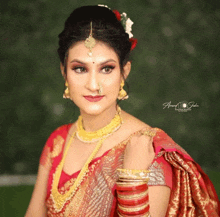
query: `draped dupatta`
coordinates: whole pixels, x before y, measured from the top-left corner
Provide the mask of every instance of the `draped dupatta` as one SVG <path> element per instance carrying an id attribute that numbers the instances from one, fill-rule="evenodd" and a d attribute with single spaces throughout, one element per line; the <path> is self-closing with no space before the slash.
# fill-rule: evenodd
<path id="1" fill-rule="evenodd" d="M 163 131 L 157 128 L 154 128 L 157 132 L 153 140 L 153 142 L 155 149 L 156 155 L 160 152 L 162 152 L 166 161 L 172 165 L 173 175 L 173 188 L 172 188 L 170 200 L 167 212 L 167 217 L 216 217 L 220 216 L 220 204 L 215 190 L 213 185 L 207 175 L 203 171 L 199 165 L 178 145 Z"/>

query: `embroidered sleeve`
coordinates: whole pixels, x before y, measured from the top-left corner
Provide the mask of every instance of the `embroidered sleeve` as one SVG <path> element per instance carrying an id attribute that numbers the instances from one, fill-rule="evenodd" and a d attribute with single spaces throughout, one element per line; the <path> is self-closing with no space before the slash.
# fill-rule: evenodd
<path id="1" fill-rule="evenodd" d="M 149 186 L 153 186 L 164 185 L 170 187 L 172 190 L 172 168 L 170 164 L 165 160 L 163 155 L 156 157 L 155 158 L 151 165 L 149 169 L 150 171 L 149 175 L 148 173 L 149 180 L 148 184 Z"/>
<path id="2" fill-rule="evenodd" d="M 51 149 L 48 144 L 49 143 L 46 143 L 41 154 L 40 159 L 40 164 L 46 167 L 46 168 L 50 168 L 51 166 L 51 153 L 50 149 Z"/>
<path id="3" fill-rule="evenodd" d="M 58 156 L 61 152 L 64 144 L 63 132 L 65 129 L 64 130 L 61 126 L 60 128 L 56 129 L 50 136 L 47 141 L 43 149 L 42 153 L 40 157 L 40 164 L 46 167 L 46 168 L 50 168 L 52 164 L 53 159 Z"/>

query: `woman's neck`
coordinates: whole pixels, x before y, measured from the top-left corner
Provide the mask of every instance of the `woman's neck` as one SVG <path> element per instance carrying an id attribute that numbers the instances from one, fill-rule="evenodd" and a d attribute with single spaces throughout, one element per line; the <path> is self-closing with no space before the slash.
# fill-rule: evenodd
<path id="1" fill-rule="evenodd" d="M 80 111 L 83 121 L 83 125 L 84 129 L 88 132 L 91 132 L 96 131 L 104 127 L 109 124 L 114 117 L 115 117 L 116 111 L 116 106 L 111 106 L 111 107 L 105 110 L 101 113 L 97 115 L 90 115 L 84 112 Z"/>

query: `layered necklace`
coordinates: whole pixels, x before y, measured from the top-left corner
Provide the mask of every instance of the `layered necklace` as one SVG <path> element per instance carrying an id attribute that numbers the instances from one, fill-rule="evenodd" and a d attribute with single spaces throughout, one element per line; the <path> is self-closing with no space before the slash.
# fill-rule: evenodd
<path id="1" fill-rule="evenodd" d="M 117 111 L 115 116 L 108 125 L 96 131 L 92 132 L 86 132 L 83 126 L 83 120 L 81 116 L 80 115 L 77 121 L 77 130 L 70 138 L 63 155 L 62 159 L 57 167 L 55 172 L 53 175 L 53 179 L 51 191 L 51 197 L 54 203 L 54 207 L 57 212 L 60 212 L 67 201 L 73 197 L 84 178 L 89 170 L 89 164 L 94 158 L 98 152 L 102 145 L 104 140 L 109 136 L 119 129 L 122 124 L 121 111 L 120 107 L 118 105 L 117 107 Z M 66 156 L 69 148 L 75 136 L 77 136 L 78 139 L 83 142 L 89 143 L 98 142 L 94 150 L 87 160 L 85 164 L 81 170 L 74 183 L 70 188 L 65 194 L 60 194 L 58 190 L 58 186 L 63 167 Z"/>

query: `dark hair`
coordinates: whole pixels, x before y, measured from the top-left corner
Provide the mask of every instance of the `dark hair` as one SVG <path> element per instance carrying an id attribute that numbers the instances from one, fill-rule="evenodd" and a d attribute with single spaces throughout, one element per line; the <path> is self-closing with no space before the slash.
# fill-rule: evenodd
<path id="1" fill-rule="evenodd" d="M 105 43 L 111 47 L 118 54 L 121 70 L 129 59 L 129 56 L 131 48 L 131 43 L 128 35 L 125 31 L 120 21 L 118 21 L 114 13 L 109 9 L 105 7 L 95 6 L 84 6 L 74 10 L 70 15 L 66 21 L 64 29 L 59 35 L 59 45 L 58 52 L 60 59 L 61 63 L 64 65 L 64 69 L 66 69 L 66 59 L 68 56 L 68 51 L 71 46 L 75 43 L 80 41 L 84 41 L 89 35 L 90 31 L 90 24 L 92 20 L 92 30 L 93 36 L 96 40 L 101 41 Z"/>

